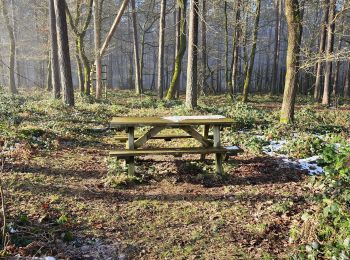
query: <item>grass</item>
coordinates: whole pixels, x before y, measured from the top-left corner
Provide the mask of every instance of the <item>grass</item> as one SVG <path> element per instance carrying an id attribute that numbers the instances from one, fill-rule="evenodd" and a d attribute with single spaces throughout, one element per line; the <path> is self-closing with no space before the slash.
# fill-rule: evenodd
<path id="1" fill-rule="evenodd" d="M 128 91 L 115 91 L 108 94 L 110 100 L 93 103 L 77 96 L 77 108 L 69 108 L 56 101 L 52 101 L 47 94 L 39 92 L 12 97 L 0 92 L 0 144 L 4 143 L 3 150 L 8 151 L 2 179 L 5 190 L 9 221 L 17 231 L 11 235 L 11 240 L 6 250 L 11 255 L 20 254 L 24 256 L 45 255 L 54 255 L 58 257 L 82 257 L 81 252 L 75 248 L 90 247 L 99 239 L 105 245 L 111 245 L 118 255 L 125 254 L 128 258 L 159 259 L 215 258 L 220 259 L 263 259 L 286 258 L 298 250 L 302 242 L 297 239 L 290 243 L 290 232 L 300 220 L 303 212 L 311 207 L 313 190 L 304 174 L 296 169 L 280 169 L 280 161 L 260 155 L 264 142 L 253 137 L 257 134 L 265 136 L 267 140 L 289 138 L 297 133 L 307 141 L 294 144 L 285 153 L 299 157 L 311 154 L 323 147 L 313 141 L 313 134 L 327 132 L 330 136 L 328 143 L 343 141 L 349 126 L 349 111 L 346 105 L 340 111 L 320 109 L 307 98 L 298 99 L 299 105 L 308 104 L 307 108 L 298 108 L 295 126 L 287 127 L 278 124 L 279 97 L 265 96 L 254 96 L 254 102 L 247 105 L 239 103 L 231 104 L 226 96 L 202 97 L 199 103 L 200 107 L 195 112 L 188 111 L 181 100 L 174 102 L 158 102 L 152 94 L 139 97 Z M 123 165 L 108 159 L 108 151 L 116 146 L 124 146 L 115 142 L 116 131 L 101 131 L 114 116 L 154 116 L 204 114 L 208 113 L 226 115 L 236 120 L 233 128 L 224 130 L 224 144 L 238 144 L 245 147 L 246 153 L 225 164 L 226 176 L 215 175 L 211 156 L 204 164 L 195 155 L 182 158 L 163 157 L 143 158 L 138 161 L 138 176 L 127 176 Z M 173 142 L 165 144 L 172 146 L 178 145 L 185 146 L 198 144 L 190 140 L 184 140 L 179 143 Z M 152 144 L 163 145 L 158 141 L 152 141 Z M 304 154 L 296 154 L 301 150 Z"/>

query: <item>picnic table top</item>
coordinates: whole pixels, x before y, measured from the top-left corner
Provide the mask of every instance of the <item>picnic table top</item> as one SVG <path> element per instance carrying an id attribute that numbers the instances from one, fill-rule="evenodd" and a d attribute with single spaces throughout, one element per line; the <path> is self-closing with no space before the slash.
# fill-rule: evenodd
<path id="1" fill-rule="evenodd" d="M 203 125 L 209 125 L 230 126 L 235 122 L 231 119 L 227 118 L 223 116 L 213 115 L 209 116 L 179 116 L 157 117 L 117 117 L 113 118 L 110 124 L 110 128 L 130 127 L 145 126 L 182 126 Z"/>

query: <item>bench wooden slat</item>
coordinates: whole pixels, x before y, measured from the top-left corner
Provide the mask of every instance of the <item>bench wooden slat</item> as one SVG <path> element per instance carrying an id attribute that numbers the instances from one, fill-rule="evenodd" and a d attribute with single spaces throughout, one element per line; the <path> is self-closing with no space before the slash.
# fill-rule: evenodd
<path id="1" fill-rule="evenodd" d="M 171 155 L 194 154 L 224 154 L 235 155 L 242 151 L 238 146 L 236 150 L 234 149 L 228 149 L 224 147 L 211 147 L 207 148 L 201 147 L 199 148 L 172 148 L 140 149 L 131 149 L 112 151 L 110 152 L 110 156 L 115 157 L 122 157 L 120 158 L 127 157 L 139 156 L 152 155 Z"/>
<path id="2" fill-rule="evenodd" d="M 150 139 L 160 140 L 164 140 L 181 139 L 189 139 L 193 137 L 191 136 L 186 134 L 180 135 L 182 134 L 178 135 L 174 134 L 174 135 L 173 135 L 162 134 L 155 136 Z M 128 136 L 120 135 L 122 136 L 117 136 L 116 139 L 118 141 L 123 142 L 128 140 Z M 134 139 L 138 139 L 142 136 L 138 135 L 134 137 L 136 138 Z M 209 139 L 213 139 L 213 135 L 209 135 L 208 137 Z"/>

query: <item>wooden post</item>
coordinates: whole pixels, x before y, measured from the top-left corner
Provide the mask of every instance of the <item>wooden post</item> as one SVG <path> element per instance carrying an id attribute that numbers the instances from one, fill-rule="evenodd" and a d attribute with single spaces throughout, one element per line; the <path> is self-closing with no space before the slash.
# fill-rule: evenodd
<path id="1" fill-rule="evenodd" d="M 209 130 L 210 126 L 209 125 L 205 125 L 204 128 L 203 135 L 205 139 L 208 139 L 209 135 Z M 201 161 L 204 161 L 206 156 L 204 155 L 206 154 L 202 154 L 201 157 Z"/>
<path id="2" fill-rule="evenodd" d="M 223 164 L 223 155 L 221 154 L 215 154 L 215 155 L 216 173 L 221 174 L 225 173 L 224 172 L 222 162 Z M 220 126 L 215 126 L 213 127 L 214 143 L 214 147 L 219 147 L 221 146 L 220 133 Z"/>
<path id="3" fill-rule="evenodd" d="M 134 141 L 135 137 L 134 133 L 135 131 L 134 127 L 129 127 L 128 130 L 128 138 L 127 149 L 134 149 L 135 147 Z M 135 157 L 129 157 L 128 162 L 128 174 L 130 175 L 134 175 L 135 173 Z"/>

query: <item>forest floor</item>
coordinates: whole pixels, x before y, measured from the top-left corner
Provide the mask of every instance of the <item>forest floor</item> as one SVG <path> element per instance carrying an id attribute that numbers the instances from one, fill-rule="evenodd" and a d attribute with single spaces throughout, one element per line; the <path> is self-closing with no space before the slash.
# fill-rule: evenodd
<path id="1" fill-rule="evenodd" d="M 20 111 L 12 111 L 8 118 L 16 122 L 3 124 L 2 133 L 4 141 L 14 139 L 11 156 L 5 160 L 1 179 L 5 192 L 7 221 L 9 229 L 9 241 L 6 249 L 9 255 L 34 256 L 52 255 L 59 259 L 230 259 L 285 259 L 297 252 L 300 245 L 291 239 L 291 231 L 300 220 L 303 212 L 313 207 L 312 197 L 314 192 L 310 187 L 307 172 L 289 167 L 278 158 L 269 157 L 245 147 L 246 152 L 225 163 L 226 174 L 222 176 L 214 175 L 212 157 L 204 163 L 199 161 L 199 156 L 186 156 L 182 158 L 164 157 L 144 157 L 137 161 L 139 183 L 131 183 L 125 186 L 113 185 L 114 172 L 107 152 L 117 145 L 114 139 L 116 132 L 101 130 L 113 115 L 168 115 L 189 113 L 179 104 L 169 107 L 163 104 L 155 111 L 152 100 L 140 103 L 134 98 L 129 104 L 123 100 L 129 93 L 113 96 L 113 104 L 91 105 L 80 105 L 74 110 L 62 107 L 58 104 L 42 101 L 42 96 L 33 97 Z M 261 122 L 265 115 L 256 115 L 256 122 Z M 242 145 L 234 138 L 224 141 Z M 245 113 L 250 115 L 259 112 L 248 109 Z M 235 129 L 227 131 L 226 135 L 239 131 Z M 197 113 L 208 113 L 208 107 Z M 246 129 L 247 121 L 239 121 Z M 181 141 L 188 145 L 189 141 Z"/>

